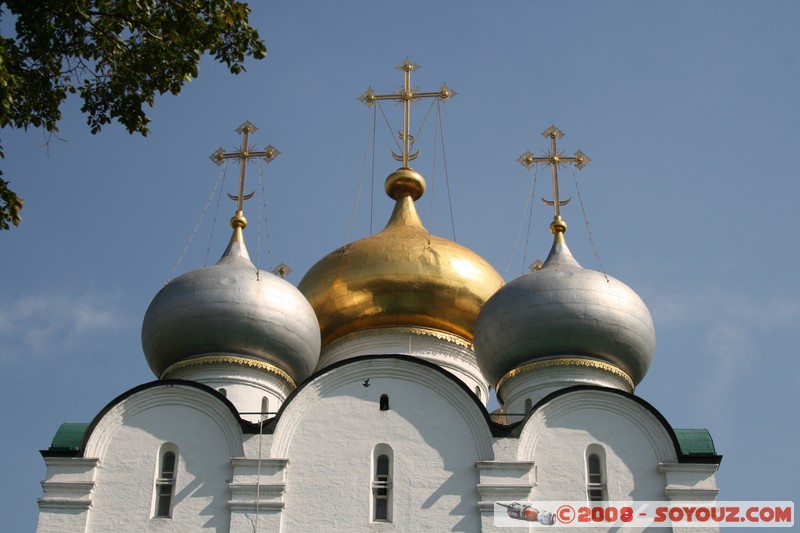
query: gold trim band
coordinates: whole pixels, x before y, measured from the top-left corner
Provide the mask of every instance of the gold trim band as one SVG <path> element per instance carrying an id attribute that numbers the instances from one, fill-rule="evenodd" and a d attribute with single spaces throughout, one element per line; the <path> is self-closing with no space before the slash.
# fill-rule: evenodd
<path id="1" fill-rule="evenodd" d="M 228 355 L 209 355 L 183 360 L 178 362 L 170 366 L 161 374 L 160 379 L 164 379 L 169 374 L 177 370 L 197 365 L 220 363 L 235 364 L 252 367 L 272 373 L 283 379 L 294 389 L 297 385 L 293 378 L 287 373 L 281 369 L 269 363 L 262 361 L 243 357 Z"/>
<path id="2" fill-rule="evenodd" d="M 366 337 L 371 334 L 375 336 L 382 335 L 386 333 L 401 334 L 408 334 L 431 337 L 448 342 L 474 352 L 474 345 L 466 339 L 455 334 L 435 329 L 416 326 L 382 326 L 378 327 L 352 332 L 336 339 L 327 344 L 323 348 L 338 346 L 346 342 L 351 338 L 360 337 Z"/>
<path id="3" fill-rule="evenodd" d="M 408 327 L 407 330 L 412 333 L 422 336 L 428 336 L 447 341 L 467 349 L 474 351 L 474 345 L 462 337 L 449 333 L 443 331 L 419 327 Z M 396 329 L 405 329 L 407 328 L 399 327 Z"/>
<path id="4" fill-rule="evenodd" d="M 514 369 L 504 375 L 498 382 L 495 388 L 498 392 L 507 380 L 519 375 L 539 369 L 558 366 L 581 366 L 593 368 L 605 371 L 622 378 L 629 386 L 632 392 L 635 387 L 634 382 L 630 375 L 615 366 L 605 362 L 595 360 L 579 358 L 556 358 L 528 363 Z"/>

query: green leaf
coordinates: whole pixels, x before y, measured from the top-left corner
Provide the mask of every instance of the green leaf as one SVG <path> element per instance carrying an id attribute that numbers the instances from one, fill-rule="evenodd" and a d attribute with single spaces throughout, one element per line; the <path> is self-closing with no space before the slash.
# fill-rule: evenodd
<path id="1" fill-rule="evenodd" d="M 250 9 L 246 3 L 235 0 L 204 0 L 186 1 L 164 0 L 39 0 L 33 1 L 0 2 L 2 9 L 16 18 L 15 35 L 11 38 L 0 37 L 0 127 L 26 128 L 41 127 L 48 131 L 56 131 L 61 116 L 60 107 L 69 94 L 78 94 L 83 101 L 81 109 L 92 134 L 99 133 L 104 125 L 117 121 L 131 133 L 147 134 L 150 120 L 143 111 L 144 106 L 153 107 L 156 96 L 168 92 L 177 94 L 185 84 L 197 77 L 199 60 L 208 52 L 234 74 L 243 72 L 245 58 L 262 59 L 266 56 L 266 47 L 248 20 Z M 22 201 L 0 180 L 0 229 L 19 224 Z"/>

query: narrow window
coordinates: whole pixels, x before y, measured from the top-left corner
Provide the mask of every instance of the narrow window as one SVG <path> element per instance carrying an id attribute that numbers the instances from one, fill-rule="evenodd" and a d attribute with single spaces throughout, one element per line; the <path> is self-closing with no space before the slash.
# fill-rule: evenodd
<path id="1" fill-rule="evenodd" d="M 158 473 L 155 483 L 155 505 L 154 516 L 159 517 L 170 518 L 172 514 L 172 507 L 175 484 L 177 461 L 177 451 L 174 444 L 168 443 L 162 447 L 159 459 Z"/>
<path id="2" fill-rule="evenodd" d="M 269 401 L 267 396 L 263 396 L 261 402 L 261 409 L 260 411 L 262 419 L 264 419 L 268 417 L 269 411 L 268 412 L 269 406 Z"/>
<path id="3" fill-rule="evenodd" d="M 379 405 L 380 410 L 383 411 L 389 410 L 389 399 L 388 395 L 384 394 L 380 396 Z"/>
<path id="4" fill-rule="evenodd" d="M 482 396 L 481 394 L 480 387 L 476 385 L 475 388 L 475 393 L 479 400 L 482 400 Z"/>
<path id="5" fill-rule="evenodd" d="M 373 499 L 373 521 L 380 522 L 391 522 L 392 482 L 392 449 L 387 445 L 381 444 L 375 447 L 374 455 L 374 476 L 372 485 Z"/>
<path id="6" fill-rule="evenodd" d="M 590 502 L 600 502 L 608 500 L 606 490 L 607 485 L 606 480 L 605 455 L 604 450 L 600 445 L 592 444 L 587 449 L 586 463 L 587 475 L 587 497 Z"/>
<path id="7" fill-rule="evenodd" d="M 525 412 L 528 413 L 532 408 L 532 401 L 530 398 L 526 398 L 525 403 Z"/>
<path id="8" fill-rule="evenodd" d="M 220 388 L 219 391 L 223 396 L 227 397 L 227 390 L 224 388 Z"/>

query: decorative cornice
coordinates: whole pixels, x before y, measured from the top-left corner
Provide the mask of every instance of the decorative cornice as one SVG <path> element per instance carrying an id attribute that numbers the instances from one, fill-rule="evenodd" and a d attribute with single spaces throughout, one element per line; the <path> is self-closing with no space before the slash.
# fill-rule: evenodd
<path id="1" fill-rule="evenodd" d="M 659 463 L 658 468 L 659 472 L 663 473 L 678 472 L 682 473 L 691 472 L 695 473 L 700 472 L 708 474 L 712 474 L 718 471 L 719 467 L 719 464 L 692 463 Z"/>
<path id="2" fill-rule="evenodd" d="M 453 359 L 464 363 L 478 372 L 473 344 L 461 336 L 432 328 L 404 326 L 387 326 L 351 333 L 335 340 L 323 347 L 318 368 L 324 368 L 340 361 L 360 355 L 387 354 L 397 354 L 410 355 L 424 359 L 429 355 L 439 363 L 444 359 Z"/>
<path id="3" fill-rule="evenodd" d="M 429 336 L 452 343 L 467 349 L 474 351 L 474 344 L 457 335 L 438 330 L 418 327 L 410 327 L 406 330 L 414 334 L 425 336 Z M 396 328 L 399 329 L 407 329 L 405 328 Z"/>
<path id="4" fill-rule="evenodd" d="M 259 360 L 244 357 L 229 355 L 208 355 L 182 360 L 170 366 L 161 374 L 160 379 L 164 379 L 177 370 L 197 365 L 206 364 L 234 364 L 252 367 L 274 374 L 286 381 L 294 390 L 298 385 L 290 375 L 281 369 L 269 363 Z"/>
<path id="5" fill-rule="evenodd" d="M 67 509 L 88 510 L 91 506 L 92 502 L 88 499 L 84 500 L 76 500 L 64 498 L 52 499 L 41 498 L 36 501 L 40 509 L 40 510 L 55 509 Z"/>
<path id="6" fill-rule="evenodd" d="M 608 372 L 623 379 L 629 386 L 632 391 L 635 387 L 634 382 L 630 375 L 615 366 L 605 362 L 591 359 L 576 358 L 570 357 L 568 358 L 559 358 L 543 360 L 525 364 L 510 371 L 503 376 L 498 382 L 496 386 L 496 390 L 500 390 L 505 382 L 510 379 L 519 375 L 540 369 L 559 366 L 582 366 L 597 369 Z"/>

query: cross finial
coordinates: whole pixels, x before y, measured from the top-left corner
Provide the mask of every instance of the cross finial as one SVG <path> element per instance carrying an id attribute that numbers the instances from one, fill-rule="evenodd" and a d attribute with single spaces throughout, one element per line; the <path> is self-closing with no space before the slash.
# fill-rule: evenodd
<path id="1" fill-rule="evenodd" d="M 229 198 L 237 201 L 237 215 L 241 215 L 243 208 L 243 201 L 251 198 L 254 193 L 244 194 L 244 190 L 247 162 L 251 159 L 263 159 L 268 163 L 275 159 L 280 153 L 274 146 L 268 145 L 263 151 L 256 151 L 249 145 L 249 135 L 257 130 L 256 126 L 247 119 L 242 125 L 238 127 L 235 131 L 242 136 L 242 143 L 239 151 L 229 152 L 225 152 L 223 148 L 219 148 L 208 157 L 216 164 L 221 165 L 225 159 L 239 159 L 240 163 L 240 170 L 238 194 L 236 197 L 228 193 Z"/>
<path id="2" fill-rule="evenodd" d="M 414 139 L 410 132 L 410 107 L 414 100 L 425 98 L 438 98 L 443 101 L 457 94 L 444 83 L 437 92 L 418 92 L 411 84 L 411 72 L 418 69 L 420 66 L 407 59 L 395 68 L 404 73 L 404 84 L 395 94 L 377 95 L 370 86 L 364 94 L 360 96 L 359 100 L 370 106 L 377 100 L 396 100 L 401 102 L 404 110 L 403 130 L 398 134 L 403 141 L 403 150 L 401 156 L 392 152 L 395 159 L 402 162 L 402 167 L 408 167 L 408 162 L 415 159 L 419 154 L 419 150 L 411 155 L 410 150 L 414 143 Z"/>
<path id="3" fill-rule="evenodd" d="M 528 169 L 537 163 L 546 163 L 551 167 L 553 184 L 553 201 L 542 199 L 546 204 L 554 207 L 554 220 L 560 220 L 560 207 L 569 203 L 570 198 L 564 201 L 560 200 L 559 195 L 558 172 L 559 165 L 567 163 L 574 163 L 578 169 L 581 169 L 592 160 L 579 150 L 575 153 L 574 157 L 565 157 L 562 153 L 557 150 L 556 139 L 562 138 L 565 134 L 552 124 L 549 128 L 542 132 L 542 136 L 550 140 L 550 149 L 541 157 L 536 157 L 528 150 L 516 160 Z M 562 232 L 566 230 L 566 225 L 560 226 Z"/>
<path id="4" fill-rule="evenodd" d="M 292 269 L 282 261 L 277 267 L 272 270 L 272 273 L 281 277 L 281 278 L 285 278 L 285 276 L 291 273 Z"/>

